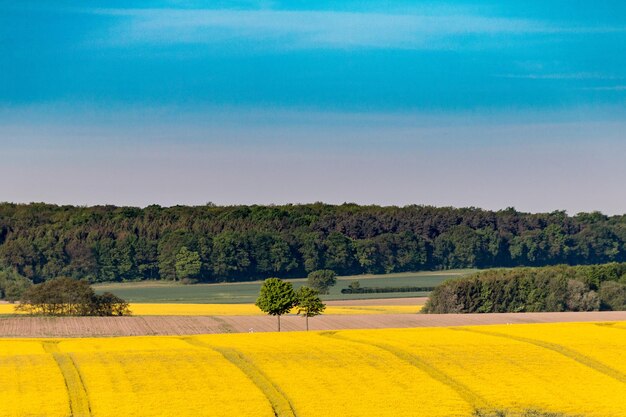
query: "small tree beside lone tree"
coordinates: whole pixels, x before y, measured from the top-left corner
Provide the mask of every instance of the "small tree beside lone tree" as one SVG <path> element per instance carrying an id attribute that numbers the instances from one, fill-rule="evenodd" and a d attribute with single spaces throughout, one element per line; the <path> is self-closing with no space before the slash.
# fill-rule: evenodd
<path id="1" fill-rule="evenodd" d="M 297 314 L 304 316 L 306 320 L 306 330 L 309 331 L 309 317 L 313 317 L 321 314 L 325 309 L 325 305 L 320 298 L 317 290 L 304 286 L 296 290 L 297 305 L 296 303 L 297 310 Z"/>
<path id="2" fill-rule="evenodd" d="M 335 271 L 330 270 L 317 270 L 308 274 L 307 281 L 309 287 L 316 290 L 321 294 L 329 294 L 329 288 L 335 285 L 337 280 Z"/>
<path id="3" fill-rule="evenodd" d="M 264 282 L 261 288 L 259 297 L 254 304 L 262 310 L 262 311 L 270 315 L 277 316 L 278 320 L 278 331 L 280 332 L 280 316 L 287 313 L 296 305 L 297 301 L 296 294 L 291 283 L 286 282 L 278 278 L 267 278 Z"/>

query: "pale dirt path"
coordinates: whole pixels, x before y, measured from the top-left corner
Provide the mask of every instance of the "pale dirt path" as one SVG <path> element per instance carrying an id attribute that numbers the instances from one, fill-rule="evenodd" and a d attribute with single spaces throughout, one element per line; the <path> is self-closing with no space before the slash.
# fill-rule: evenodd
<path id="1" fill-rule="evenodd" d="M 0 318 L 0 337 L 88 337 L 154 335 L 189 335 L 196 334 L 256 332 L 276 331 L 276 317 L 263 316 L 138 316 L 136 317 L 70 317 L 66 318 L 14 317 Z M 310 330 L 370 329 L 393 328 L 432 327 L 518 323 L 576 322 L 607 321 L 626 321 L 626 312 L 572 312 L 568 313 L 513 313 L 491 314 L 456 314 L 436 315 L 414 314 L 356 315 L 324 315 L 310 319 Z M 305 321 L 301 316 L 285 316 L 281 319 L 283 331 L 304 331 Z"/>

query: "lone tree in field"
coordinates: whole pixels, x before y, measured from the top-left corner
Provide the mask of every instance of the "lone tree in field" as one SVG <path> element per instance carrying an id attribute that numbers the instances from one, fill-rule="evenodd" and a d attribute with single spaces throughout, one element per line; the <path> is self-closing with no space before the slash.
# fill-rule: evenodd
<path id="1" fill-rule="evenodd" d="M 280 333 L 280 316 L 290 311 L 295 306 L 297 301 L 296 294 L 291 283 L 285 282 L 278 278 L 267 278 L 264 282 L 261 288 L 259 296 L 255 304 L 257 306 L 264 312 L 270 315 L 277 316 L 278 320 L 278 330 Z"/>
<path id="2" fill-rule="evenodd" d="M 313 317 L 321 314 L 325 309 L 325 305 L 320 298 L 317 290 L 304 286 L 296 290 L 297 305 L 296 303 L 297 310 L 297 314 L 305 316 L 306 322 L 306 330 L 309 331 L 309 317 Z"/>
<path id="3" fill-rule="evenodd" d="M 310 273 L 307 278 L 308 280 L 308 286 L 316 290 L 321 294 L 328 294 L 330 288 L 336 284 L 336 273 L 331 270 L 317 270 Z"/>

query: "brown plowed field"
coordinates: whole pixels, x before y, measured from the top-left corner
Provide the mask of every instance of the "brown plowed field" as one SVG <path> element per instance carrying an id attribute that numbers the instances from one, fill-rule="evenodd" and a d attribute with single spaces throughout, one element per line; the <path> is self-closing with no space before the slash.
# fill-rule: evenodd
<path id="1" fill-rule="evenodd" d="M 67 318 L 15 317 L 0 318 L 0 337 L 85 337 L 149 335 L 183 335 L 238 332 L 264 332 L 276 330 L 276 318 L 267 316 L 144 316 L 140 317 L 71 317 Z M 310 330 L 365 329 L 427 327 L 520 323 L 611 321 L 626 321 L 626 312 L 599 312 L 575 313 L 525 313 L 433 315 L 417 314 L 355 315 L 323 315 L 310 319 Z M 281 319 L 283 331 L 304 331 L 305 322 L 303 318 L 298 316 L 285 316 Z"/>

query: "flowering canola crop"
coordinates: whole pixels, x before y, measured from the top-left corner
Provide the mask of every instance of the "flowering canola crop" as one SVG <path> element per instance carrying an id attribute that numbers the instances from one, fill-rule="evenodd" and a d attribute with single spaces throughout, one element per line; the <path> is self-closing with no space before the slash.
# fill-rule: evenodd
<path id="1" fill-rule="evenodd" d="M 133 315 L 199 316 L 210 315 L 239 316 L 237 315 L 261 315 L 266 314 L 253 304 L 185 304 L 163 303 L 134 303 L 129 306 Z M 420 311 L 422 306 L 416 305 L 378 305 L 374 306 L 327 306 L 323 314 L 340 315 L 365 314 L 414 314 Z M 16 314 L 14 304 L 0 304 L 0 314 Z"/>
<path id="2" fill-rule="evenodd" d="M 0 339 L 0 417 L 88 415 L 95 417 L 142 416 L 282 416 L 314 417 L 323 416 L 447 416 L 470 417 L 476 409 L 518 412 L 532 409 L 572 416 L 603 417 L 626 417 L 626 323 L 571 323 L 437 328 L 206 335 L 181 337 L 160 336 L 68 339 Z"/>

